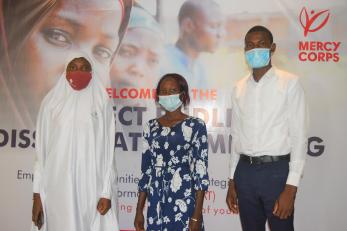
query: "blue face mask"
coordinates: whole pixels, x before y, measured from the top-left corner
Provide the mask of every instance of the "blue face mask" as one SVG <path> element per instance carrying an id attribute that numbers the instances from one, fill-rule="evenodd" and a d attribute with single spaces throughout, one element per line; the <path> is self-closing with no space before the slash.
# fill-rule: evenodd
<path id="1" fill-rule="evenodd" d="M 270 49 L 268 48 L 255 48 L 253 49 L 245 52 L 245 54 L 246 60 L 249 66 L 253 69 L 260 68 L 264 67 L 268 65 L 270 60 Z"/>
<path id="2" fill-rule="evenodd" d="M 172 112 L 174 111 L 182 105 L 182 101 L 180 99 L 180 94 L 173 94 L 175 95 L 159 96 L 159 104 L 166 110 L 170 112 Z"/>

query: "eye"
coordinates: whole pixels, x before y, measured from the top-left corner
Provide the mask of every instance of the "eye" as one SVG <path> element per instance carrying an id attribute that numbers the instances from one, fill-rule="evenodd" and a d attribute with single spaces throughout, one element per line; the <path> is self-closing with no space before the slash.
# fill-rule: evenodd
<path id="1" fill-rule="evenodd" d="M 72 42 L 71 43 L 71 38 L 70 34 L 65 31 L 59 29 L 53 28 L 49 28 L 42 31 L 44 37 L 47 42 L 53 45 L 64 48 L 67 47 L 71 46 Z"/>
<path id="2" fill-rule="evenodd" d="M 125 58 L 130 58 L 136 56 L 136 49 L 132 48 L 133 47 L 121 46 L 119 52 L 119 56 L 121 56 Z"/>
<path id="3" fill-rule="evenodd" d="M 177 89 L 170 89 L 169 94 L 178 94 L 179 92 L 179 90 Z"/>
<path id="4" fill-rule="evenodd" d="M 91 70 L 90 66 L 88 65 L 83 65 L 81 69 L 82 71 L 86 72 L 90 72 Z"/>
<path id="5" fill-rule="evenodd" d="M 210 28 L 215 29 L 219 29 L 221 27 L 221 23 L 211 23 L 210 26 Z"/>
<path id="6" fill-rule="evenodd" d="M 148 63 L 151 65 L 155 65 L 159 64 L 159 61 L 157 57 L 155 56 L 156 57 L 153 56 L 148 58 Z"/>
<path id="7" fill-rule="evenodd" d="M 77 69 L 77 66 L 73 63 L 69 65 L 68 64 L 67 71 L 71 72 L 72 71 L 77 71 L 78 67 Z"/>
<path id="8" fill-rule="evenodd" d="M 167 91 L 160 90 L 159 93 L 159 95 L 167 95 Z"/>
<path id="9" fill-rule="evenodd" d="M 93 53 L 94 55 L 97 59 L 102 61 L 103 60 L 107 60 L 111 58 L 113 52 L 112 51 L 112 50 L 102 46 L 97 46 L 93 49 Z"/>
<path id="10" fill-rule="evenodd" d="M 266 46 L 265 41 L 261 41 L 259 44 L 259 46 L 264 47 Z"/>

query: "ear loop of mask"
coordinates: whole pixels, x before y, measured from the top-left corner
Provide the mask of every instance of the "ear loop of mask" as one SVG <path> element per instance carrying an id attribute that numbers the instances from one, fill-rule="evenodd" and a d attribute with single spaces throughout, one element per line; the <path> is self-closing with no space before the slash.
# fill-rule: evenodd
<path id="1" fill-rule="evenodd" d="M 182 90 L 179 94 L 178 92 L 179 96 L 180 101 L 181 99 L 182 105 L 185 105 L 185 101 L 184 103 L 185 99 L 185 92 L 183 91 Z"/>
<path id="2" fill-rule="evenodd" d="M 269 50 L 270 54 L 269 53 L 270 56 L 270 60 L 273 54 L 273 51 L 272 51 L 274 43 L 273 42 L 270 46 Z"/>

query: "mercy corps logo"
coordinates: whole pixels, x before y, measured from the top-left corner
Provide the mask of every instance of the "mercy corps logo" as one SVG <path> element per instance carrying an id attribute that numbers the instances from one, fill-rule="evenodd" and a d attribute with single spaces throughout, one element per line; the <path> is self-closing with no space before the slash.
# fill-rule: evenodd
<path id="1" fill-rule="evenodd" d="M 332 41 L 299 41 L 298 48 L 299 48 L 299 52 L 298 56 L 300 61 L 305 62 L 309 61 L 310 62 L 339 62 L 340 58 L 338 50 L 342 42 Z M 326 27 L 331 15 L 329 10 L 324 10 L 315 12 L 314 10 L 308 11 L 304 6 L 299 15 L 299 21 L 303 29 L 304 38 L 311 34 L 320 31 L 324 27 Z"/>
<path id="2" fill-rule="evenodd" d="M 319 30 L 323 27 L 324 27 L 328 20 L 330 16 L 330 14 L 329 10 L 325 10 L 318 12 L 314 12 L 313 9 L 310 13 L 311 15 L 310 17 L 305 7 L 304 6 L 300 13 L 299 19 L 301 24 L 304 29 L 304 36 L 306 37 L 309 31 L 310 32 L 314 32 Z M 316 24 L 314 28 L 313 26 L 314 22 L 315 22 L 320 18 L 324 18 L 317 26 Z"/>

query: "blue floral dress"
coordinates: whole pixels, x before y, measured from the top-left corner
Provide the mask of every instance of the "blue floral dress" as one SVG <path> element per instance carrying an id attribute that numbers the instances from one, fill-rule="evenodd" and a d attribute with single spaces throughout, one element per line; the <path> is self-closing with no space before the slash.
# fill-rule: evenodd
<path id="1" fill-rule="evenodd" d="M 142 174 L 138 185 L 139 191 L 147 192 L 148 205 L 147 216 L 147 230 L 154 231 L 177 231 L 188 230 L 189 220 L 194 211 L 195 205 L 195 194 L 196 190 L 201 190 L 205 191 L 208 189 L 209 181 L 207 169 L 208 161 L 208 146 L 206 126 L 204 122 L 199 118 L 189 117 L 171 127 L 161 126 L 156 119 L 150 120 L 144 128 L 143 136 L 144 148 L 142 155 L 142 161 L 141 168 Z M 204 231 L 203 222 L 201 226 Z"/>

